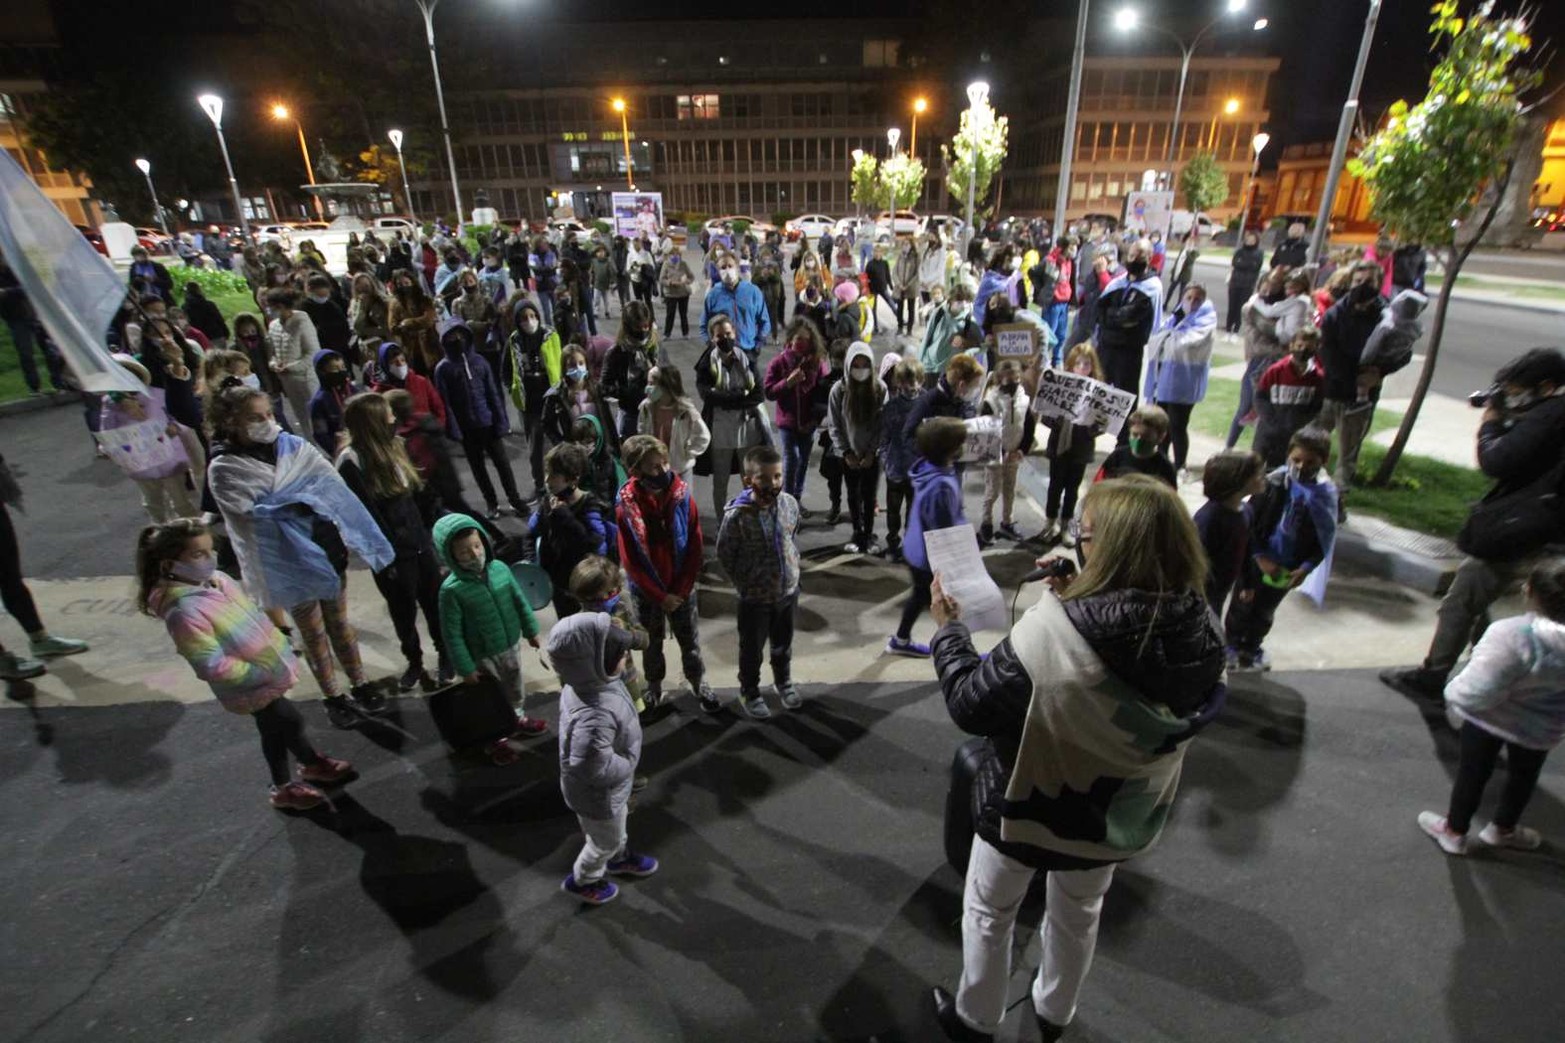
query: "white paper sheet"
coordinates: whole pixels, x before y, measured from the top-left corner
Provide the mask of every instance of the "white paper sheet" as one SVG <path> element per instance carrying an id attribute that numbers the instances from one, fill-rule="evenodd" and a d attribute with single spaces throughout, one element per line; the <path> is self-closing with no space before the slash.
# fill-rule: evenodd
<path id="1" fill-rule="evenodd" d="M 971 630 L 1007 630 L 1009 625 L 1004 596 L 989 574 L 982 559 L 975 531 L 970 524 L 924 532 L 924 539 L 929 566 L 939 579 L 946 594 L 957 601 L 961 610 L 961 618 Z"/>
<path id="2" fill-rule="evenodd" d="M 1003 420 L 994 416 L 981 416 L 965 420 L 967 435 L 960 458 L 961 462 L 978 464 L 999 463 L 1003 455 Z"/>

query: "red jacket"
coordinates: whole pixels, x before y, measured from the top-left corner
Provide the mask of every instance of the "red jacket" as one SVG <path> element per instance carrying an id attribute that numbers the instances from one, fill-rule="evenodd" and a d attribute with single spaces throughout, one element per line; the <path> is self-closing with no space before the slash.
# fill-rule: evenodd
<path id="1" fill-rule="evenodd" d="M 434 417 L 443 429 L 446 424 L 446 407 L 439 393 L 428 379 L 410 369 L 404 385 L 400 386 L 383 379 L 375 379 L 371 386 L 373 391 L 383 393 L 394 390 L 406 390 L 411 397 L 415 416 L 429 415 Z"/>
<path id="2" fill-rule="evenodd" d="M 1072 298 L 1075 282 L 1075 259 L 1065 255 L 1057 246 L 1048 253 L 1048 261 L 1055 266 L 1059 276 L 1054 285 L 1052 299 L 1054 303 L 1068 303 Z"/>
<path id="3" fill-rule="evenodd" d="M 639 476 L 633 476 L 620 490 L 616 512 L 620 561 L 634 588 L 658 604 L 671 595 L 688 600 L 700 574 L 703 548 L 699 514 L 689 487 L 678 474 L 673 474 L 668 490 L 657 492 L 647 487 Z"/>

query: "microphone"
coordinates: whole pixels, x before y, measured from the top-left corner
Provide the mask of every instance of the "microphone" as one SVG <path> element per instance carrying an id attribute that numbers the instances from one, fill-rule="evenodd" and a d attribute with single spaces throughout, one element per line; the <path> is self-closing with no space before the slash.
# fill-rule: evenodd
<path id="1" fill-rule="evenodd" d="M 1057 578 L 1064 579 L 1073 576 L 1077 570 L 1075 564 L 1067 558 L 1054 558 L 1025 575 L 1020 581 L 1021 585 L 1050 578 Z"/>

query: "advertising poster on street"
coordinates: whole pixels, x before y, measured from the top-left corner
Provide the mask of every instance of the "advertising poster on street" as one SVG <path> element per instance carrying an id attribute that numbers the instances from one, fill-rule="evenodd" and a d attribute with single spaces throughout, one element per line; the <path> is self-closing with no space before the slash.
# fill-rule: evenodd
<path id="1" fill-rule="evenodd" d="M 1131 393 L 1081 375 L 1061 370 L 1048 369 L 1042 372 L 1033 401 L 1033 412 L 1039 416 L 1067 418 L 1075 425 L 1101 425 L 1106 433 L 1116 436 L 1135 405 L 1135 396 Z"/>
<path id="2" fill-rule="evenodd" d="M 1174 207 L 1174 193 L 1167 191 L 1135 191 L 1128 194 L 1126 200 L 1124 222 L 1126 230 L 1145 235 L 1158 230 L 1167 237 Z"/>
<path id="3" fill-rule="evenodd" d="M 613 208 L 616 233 L 632 240 L 643 236 L 653 239 L 657 230 L 664 226 L 662 194 L 655 192 L 614 192 L 611 199 Z"/>

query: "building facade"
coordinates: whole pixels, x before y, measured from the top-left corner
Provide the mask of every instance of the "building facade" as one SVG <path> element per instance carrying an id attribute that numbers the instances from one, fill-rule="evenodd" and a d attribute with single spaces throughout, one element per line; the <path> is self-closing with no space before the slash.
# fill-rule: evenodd
<path id="1" fill-rule="evenodd" d="M 0 144 L 43 192 L 74 224 L 95 227 L 102 222 L 102 212 L 92 197 L 92 184 L 85 176 L 53 165 L 42 151 L 30 145 L 26 130 L 29 111 L 46 90 L 44 77 L 60 63 L 59 46 L 51 41 L 52 23 L 38 18 L 38 42 L 9 42 L 0 44 Z"/>
<path id="2" fill-rule="evenodd" d="M 1066 216 L 1072 220 L 1091 214 L 1121 215 L 1125 194 L 1143 187 L 1149 171 L 1155 180 L 1202 152 L 1212 152 L 1228 177 L 1229 196 L 1210 213 L 1222 220 L 1238 215 L 1253 159 L 1251 140 L 1270 119 L 1266 100 L 1280 60 L 1266 57 L 1222 56 L 1192 59 L 1174 150 L 1170 154 L 1169 143 L 1179 84 L 1179 57 L 1088 57 L 1084 64 Z M 1061 169 L 1069 67 L 1045 76 L 1037 97 L 1024 105 L 1007 107 L 1008 98 L 997 97 L 997 108 L 1011 113 L 1011 147 L 999 191 L 1002 212 L 1053 214 Z"/>

